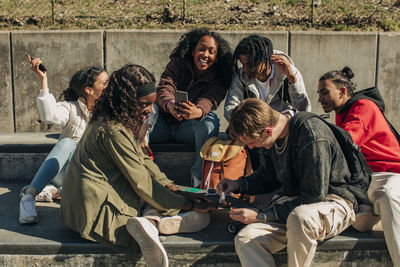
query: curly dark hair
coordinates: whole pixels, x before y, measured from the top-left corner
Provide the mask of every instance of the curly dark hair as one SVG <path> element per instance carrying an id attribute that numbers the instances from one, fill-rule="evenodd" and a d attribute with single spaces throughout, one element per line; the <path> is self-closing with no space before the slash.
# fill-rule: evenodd
<path id="1" fill-rule="evenodd" d="M 69 87 L 63 91 L 59 98 L 61 100 L 69 101 L 73 101 L 77 100 L 81 96 L 85 96 L 85 87 L 93 87 L 94 84 L 97 78 L 101 73 L 105 71 L 103 68 L 96 66 L 91 66 L 82 69 L 75 73 L 72 77 L 69 83 Z"/>
<path id="2" fill-rule="evenodd" d="M 232 51 L 231 47 L 228 42 L 217 33 L 204 28 L 192 30 L 182 35 L 178 44 L 173 50 L 170 55 L 170 59 L 177 57 L 184 59 L 188 59 L 193 57 L 193 53 L 196 46 L 200 39 L 204 36 L 211 36 L 217 41 L 218 45 L 217 55 L 214 65 L 216 70 L 219 75 L 221 83 L 224 87 L 229 87 L 231 83 L 233 70 L 232 67 Z"/>
<path id="3" fill-rule="evenodd" d="M 356 91 L 356 86 L 351 80 L 354 76 L 354 74 L 351 68 L 347 66 L 346 66 L 341 70 L 336 70 L 330 71 L 326 73 L 320 77 L 319 81 L 323 81 L 328 79 L 332 79 L 333 83 L 338 87 L 339 87 L 343 86 L 347 88 L 347 92 L 349 96 L 353 96 L 355 89 Z"/>
<path id="4" fill-rule="evenodd" d="M 108 86 L 104 90 L 102 94 L 93 107 L 90 123 L 97 121 L 104 123 L 108 123 L 112 122 L 121 124 L 126 128 L 132 131 L 132 132 L 136 137 L 143 122 L 140 117 L 141 109 L 138 102 L 136 88 L 144 84 L 155 83 L 155 77 L 147 70 L 141 66 L 133 64 L 129 64 L 112 73 L 110 79 Z"/>
<path id="5" fill-rule="evenodd" d="M 268 38 L 257 35 L 250 35 L 239 42 L 235 49 L 233 56 L 233 62 L 237 72 L 238 68 L 237 62 L 239 61 L 240 55 L 248 55 L 248 60 L 249 72 L 253 74 L 257 71 L 257 68 L 260 63 L 265 63 L 271 65 L 271 57 L 273 53 L 273 46 L 272 42 Z"/>

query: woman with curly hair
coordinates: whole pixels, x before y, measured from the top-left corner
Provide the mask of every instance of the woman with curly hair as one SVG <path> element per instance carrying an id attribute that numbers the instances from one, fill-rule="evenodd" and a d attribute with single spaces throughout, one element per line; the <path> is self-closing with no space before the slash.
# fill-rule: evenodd
<path id="1" fill-rule="evenodd" d="M 61 125 L 62 129 L 59 142 L 54 147 L 48 155 L 33 179 L 30 185 L 24 187 L 21 192 L 19 223 L 24 224 L 30 224 L 38 222 L 38 214 L 35 205 L 35 200 L 50 201 L 60 195 L 63 179 L 71 157 L 75 150 L 76 146 L 84 131 L 92 108 L 94 103 L 108 83 L 108 76 L 104 69 L 94 66 L 82 69 L 75 73 L 70 80 L 69 87 L 59 96 L 65 100 L 58 103 L 49 91 L 47 83 L 47 72 L 39 68 L 41 63 L 40 58 L 31 59 L 28 55 L 28 60 L 32 65 L 32 69 L 41 78 L 41 88 L 36 100 L 40 114 L 40 119 L 47 124 Z M 50 183 L 51 185 L 45 186 Z"/>
<path id="2" fill-rule="evenodd" d="M 139 245 L 146 262 L 152 266 L 168 266 L 168 260 L 165 250 L 159 240 L 158 233 L 169 234 L 198 231 L 206 227 L 210 218 L 207 211 L 216 208 L 213 203 L 178 190 L 177 186 L 162 173 L 152 160 L 144 154 L 137 140 L 143 122 L 152 109 L 152 105 L 156 98 L 155 80 L 152 74 L 139 65 L 128 65 L 112 74 L 107 88 L 96 104 L 88 127 L 72 158 L 63 186 L 63 196 L 61 200 L 61 221 L 68 227 L 78 232 L 84 238 L 127 250 L 129 254 L 135 253 Z M 181 210 L 192 211 L 178 214 Z"/>
<path id="3" fill-rule="evenodd" d="M 224 99 L 232 78 L 232 54 L 230 45 L 218 34 L 205 29 L 195 29 L 183 35 L 176 48 L 172 51 L 169 62 L 161 76 L 161 80 L 157 88 L 157 97 L 156 102 L 159 108 L 159 114 L 158 119 L 150 135 L 150 143 L 162 143 L 174 141 L 195 145 L 196 158 L 191 173 L 194 186 L 199 186 L 202 173 L 202 161 L 199 153 L 202 146 L 209 137 L 218 135 L 219 129 L 219 120 L 217 116 L 212 110 L 217 109 L 220 102 Z M 188 95 L 188 102 L 176 103 L 174 95 L 176 91 L 185 91 Z"/>

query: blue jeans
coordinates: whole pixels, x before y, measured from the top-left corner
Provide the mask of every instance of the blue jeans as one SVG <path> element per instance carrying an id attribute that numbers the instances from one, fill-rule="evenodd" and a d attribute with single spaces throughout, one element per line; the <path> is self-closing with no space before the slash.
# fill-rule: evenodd
<path id="1" fill-rule="evenodd" d="M 194 164 L 191 170 L 191 175 L 201 179 L 202 171 L 202 160 L 200 156 L 200 150 L 203 145 L 210 137 L 217 136 L 219 131 L 219 120 L 216 114 L 211 112 L 200 120 L 184 120 L 179 123 L 167 123 L 162 115 L 159 116 L 155 125 L 150 134 L 150 143 L 164 143 L 172 141 L 195 145 L 195 149 L 196 155 Z"/>
<path id="2" fill-rule="evenodd" d="M 57 187 L 61 187 L 70 160 L 76 148 L 76 144 L 72 139 L 68 138 L 64 138 L 55 145 L 46 158 L 39 169 L 32 181 L 31 186 L 35 188 L 38 192 L 38 193 L 42 191 L 45 186 L 50 182 L 52 184 Z"/>

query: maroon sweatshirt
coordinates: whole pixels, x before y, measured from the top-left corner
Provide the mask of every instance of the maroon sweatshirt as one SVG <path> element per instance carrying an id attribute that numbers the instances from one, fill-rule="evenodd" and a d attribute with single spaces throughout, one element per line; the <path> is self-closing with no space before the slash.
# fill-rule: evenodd
<path id="1" fill-rule="evenodd" d="M 161 107 L 160 112 L 165 117 L 168 122 L 180 122 L 167 112 L 166 106 L 169 100 L 174 100 L 174 93 L 176 90 L 185 91 L 188 93 L 188 100 L 195 104 L 199 108 L 203 111 L 203 117 L 207 115 L 212 110 L 217 109 L 221 101 L 225 98 L 228 88 L 223 85 L 222 75 L 217 75 L 215 66 L 213 65 L 201 76 L 196 79 L 195 78 L 193 59 L 184 59 L 176 57 L 169 62 L 161 76 L 160 82 L 157 88 L 157 96 L 156 103 Z"/>

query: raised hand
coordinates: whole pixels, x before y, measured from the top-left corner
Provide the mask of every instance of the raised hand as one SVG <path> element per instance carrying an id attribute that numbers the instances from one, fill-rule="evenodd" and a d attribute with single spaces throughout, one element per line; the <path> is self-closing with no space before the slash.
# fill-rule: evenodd
<path id="1" fill-rule="evenodd" d="M 289 60 L 287 57 L 280 55 L 273 55 L 272 54 L 271 59 L 275 64 L 275 65 L 279 67 L 283 73 L 287 76 L 288 79 L 291 84 L 295 83 L 297 79 L 296 78 L 291 67 L 291 65 Z"/>
<path id="2" fill-rule="evenodd" d="M 47 80 L 47 71 L 44 71 L 40 70 L 39 65 L 43 62 L 41 62 L 40 58 L 36 58 L 32 59 L 29 55 L 26 55 L 28 60 L 32 66 L 32 71 L 33 71 L 38 74 L 38 75 L 41 79 L 41 89 L 48 89 Z"/>

